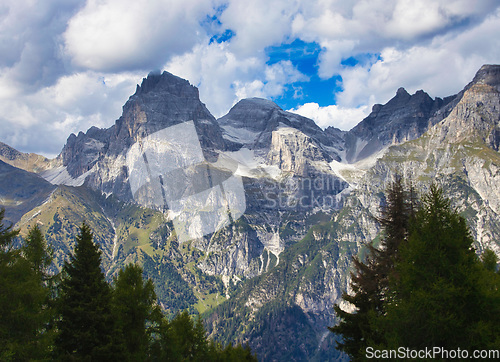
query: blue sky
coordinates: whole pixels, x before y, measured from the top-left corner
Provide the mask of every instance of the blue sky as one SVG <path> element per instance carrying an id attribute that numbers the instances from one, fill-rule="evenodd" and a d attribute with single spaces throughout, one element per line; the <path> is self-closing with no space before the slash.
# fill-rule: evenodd
<path id="1" fill-rule="evenodd" d="M 200 98 L 216 117 L 223 116 L 239 99 L 256 96 L 273 100 L 284 109 L 293 111 L 314 119 L 321 127 L 334 126 L 348 130 L 370 113 L 373 103 L 386 103 L 402 85 L 411 93 L 423 88 L 433 97 L 444 97 L 460 91 L 471 79 L 482 64 L 500 62 L 500 3 L 494 0 L 211 0 L 4 0 L 0 4 L 0 140 L 22 151 L 54 156 L 59 153 L 70 133 L 85 131 L 92 126 L 110 127 L 119 116 L 123 105 L 144 77 L 152 70 L 166 70 L 188 80 L 200 89 Z"/>
<path id="2" fill-rule="evenodd" d="M 321 79 L 318 75 L 319 56 L 322 50 L 320 45 L 315 42 L 311 42 L 307 43 L 300 39 L 295 39 L 290 43 L 285 43 L 275 46 L 270 46 L 264 50 L 269 60 L 265 63 L 270 66 L 284 60 L 290 60 L 293 66 L 301 73 L 305 75 L 305 79 L 297 81 L 288 85 L 282 94 L 272 97 L 272 99 L 284 109 L 296 108 L 302 104 L 311 102 L 315 102 L 324 107 L 335 103 L 335 94 L 342 89 L 341 83 L 342 79 L 339 74 L 327 79 Z"/>

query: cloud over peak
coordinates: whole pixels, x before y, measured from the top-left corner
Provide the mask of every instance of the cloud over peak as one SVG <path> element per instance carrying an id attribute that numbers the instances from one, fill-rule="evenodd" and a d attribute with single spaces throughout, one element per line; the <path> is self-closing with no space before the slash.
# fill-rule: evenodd
<path id="1" fill-rule="evenodd" d="M 54 154 L 60 150 L 68 134 L 86 129 L 92 125 L 110 126 L 120 114 L 122 106 L 138 82 L 152 69 L 164 69 L 189 80 L 200 89 L 200 97 L 214 115 L 221 116 L 241 98 L 257 96 L 272 99 L 283 107 L 314 118 L 323 128 L 331 124 L 347 130 L 361 119 L 373 103 L 385 103 L 401 85 L 411 92 L 422 88 L 432 96 L 445 96 L 460 91 L 483 63 L 498 63 L 500 56 L 500 4 L 495 0 L 365 0 L 351 1 L 295 0 L 257 1 L 220 0 L 48 0 L 41 2 L 26 0 L 6 0 L 0 7 L 0 140 L 22 150 Z M 56 134 L 43 141 L 39 134 Z"/>

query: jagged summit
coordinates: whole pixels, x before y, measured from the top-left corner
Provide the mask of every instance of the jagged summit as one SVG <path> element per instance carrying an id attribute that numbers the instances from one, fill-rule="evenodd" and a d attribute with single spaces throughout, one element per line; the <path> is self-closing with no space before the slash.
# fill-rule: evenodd
<path id="1" fill-rule="evenodd" d="M 435 124 L 443 118 L 432 118 L 436 112 L 453 99 L 453 97 L 444 99 L 439 98 L 433 99 L 421 89 L 411 96 L 404 88 L 399 88 L 395 96 L 384 105 L 377 104 L 373 106 L 371 113 L 356 126 L 347 133 L 346 138 L 346 159 L 350 162 L 355 162 L 371 155 L 381 150 L 388 145 L 395 143 L 399 143 L 419 137 L 428 129 L 430 125 Z"/>
<path id="2" fill-rule="evenodd" d="M 241 100 L 235 105 L 231 109 L 228 114 L 217 120 L 219 124 L 224 130 L 224 137 L 228 140 L 239 144 L 250 149 L 267 151 L 271 145 L 272 133 L 280 128 L 287 127 L 293 128 L 301 132 L 312 139 L 319 144 L 326 146 L 334 146 L 335 140 L 331 138 L 311 119 L 292 113 L 283 110 L 275 103 L 269 100 L 258 98 L 250 98 Z M 334 153 L 332 158 L 338 158 L 338 154 Z"/>
<path id="3" fill-rule="evenodd" d="M 395 99 L 402 99 L 400 98 L 409 99 L 411 97 L 409 93 L 408 93 L 404 87 L 401 87 L 397 90 Z"/>
<path id="4" fill-rule="evenodd" d="M 468 84 L 465 88 L 459 95 L 459 100 L 448 116 L 441 122 L 435 126 L 431 133 L 438 136 L 436 140 L 440 143 L 478 142 L 487 144 L 491 148 L 498 152 L 500 145 L 500 65 L 483 65 L 476 74 L 472 82 Z"/>
<path id="5" fill-rule="evenodd" d="M 481 67 L 478 71 L 473 79 L 472 84 L 483 84 L 492 86 L 497 88 L 498 91 L 500 91 L 500 65 L 490 65 L 486 64 Z"/>
<path id="6" fill-rule="evenodd" d="M 143 78 L 141 85 L 137 85 L 135 95 L 142 95 L 153 91 L 167 92 L 173 95 L 182 96 L 186 97 L 190 95 L 195 97 L 199 97 L 198 89 L 190 84 L 189 81 L 176 76 L 166 71 L 161 72 L 159 71 L 151 71 L 146 78 Z"/>
<path id="7" fill-rule="evenodd" d="M 54 174 L 55 178 L 72 183 L 76 180 L 84 180 L 91 187 L 107 193 L 113 193 L 126 200 L 131 198 L 130 189 L 127 183 L 128 177 L 124 162 L 124 156 L 131 146 L 139 140 L 157 132 L 184 122 L 192 121 L 194 125 L 206 159 L 212 162 L 216 161 L 216 150 L 226 150 L 226 142 L 222 136 L 222 131 L 212 115 L 200 100 L 198 89 L 185 80 L 166 72 L 160 73 L 152 72 L 137 87 L 135 94 L 131 96 L 123 107 L 123 113 L 113 126 L 107 129 L 90 128 L 86 133 L 81 132 L 77 135 L 71 134 L 60 155 L 63 163 L 62 173 L 67 172 L 67 176 Z"/>

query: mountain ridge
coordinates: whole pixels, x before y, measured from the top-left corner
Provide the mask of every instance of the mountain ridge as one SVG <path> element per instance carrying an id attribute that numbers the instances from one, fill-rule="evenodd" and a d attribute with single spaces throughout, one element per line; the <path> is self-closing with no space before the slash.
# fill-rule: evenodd
<path id="1" fill-rule="evenodd" d="M 88 132 L 70 136 L 54 167 L 39 174 L 53 181 L 49 195 L 29 206 L 17 225 L 25 235 L 28 227 L 38 223 L 50 244 L 56 246 L 56 260 L 60 265 L 75 243 L 71 237 L 85 216 L 90 224 L 103 251 L 103 264 L 109 279 L 126 263 L 136 262 L 144 264 L 146 274 L 154 279 L 162 308 L 173 313 L 181 308 L 205 314 L 212 337 L 224 342 L 248 342 L 263 360 L 338 360 L 344 358 L 334 350 L 334 337 L 326 328 L 336 322 L 333 306 L 348 287 L 351 256 L 363 253 L 364 244 L 378 240 L 380 228 L 375 220 L 384 201 L 385 188 L 397 173 L 412 182 L 423 193 L 431 182 L 438 182 L 468 221 L 478 252 L 489 246 L 500 256 L 500 156 L 498 152 L 498 126 L 500 119 L 500 66 L 484 65 L 468 85 L 455 96 L 433 99 L 421 90 L 412 95 L 401 88 L 386 105 L 375 105 L 371 114 L 353 130 L 345 132 L 334 128 L 320 129 L 312 120 L 284 111 L 271 101 L 259 99 L 242 100 L 217 121 L 201 102 L 196 89 L 186 81 L 167 73 L 150 73 L 124 106 L 124 114 L 108 129 L 89 128 Z M 210 163 L 219 159 L 235 161 L 238 166 L 233 172 L 241 178 L 245 192 L 246 210 L 242 217 L 214 232 L 188 242 L 179 242 L 167 211 L 143 207 L 133 201 L 128 180 L 126 153 L 130 146 L 158 131 L 193 120 L 204 158 Z M 5 153 L 22 168 L 23 154 L 5 146 Z M 0 187 L 8 193 L 11 181 L 0 178 Z M 48 183 L 33 173 L 23 173 L 28 179 Z"/>

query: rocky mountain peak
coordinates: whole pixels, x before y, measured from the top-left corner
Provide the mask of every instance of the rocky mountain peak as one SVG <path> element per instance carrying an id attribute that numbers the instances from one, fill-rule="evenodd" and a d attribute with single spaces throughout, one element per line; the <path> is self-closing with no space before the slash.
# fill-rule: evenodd
<path id="1" fill-rule="evenodd" d="M 218 120 L 219 124 L 224 126 L 241 127 L 255 131 L 261 132 L 268 128 L 274 128 L 277 126 L 276 122 L 276 117 L 273 117 L 273 113 L 276 113 L 282 110 L 277 104 L 269 100 L 258 98 L 250 98 L 246 99 L 242 99 L 232 107 L 228 114 Z"/>
<path id="2" fill-rule="evenodd" d="M 229 113 L 218 120 L 219 125 L 224 129 L 224 137 L 229 141 L 234 142 L 242 147 L 257 150 L 262 150 L 264 155 L 270 150 L 272 139 L 272 133 L 283 127 L 288 127 L 296 129 L 309 137 L 319 145 L 330 146 L 337 145 L 338 141 L 330 137 L 311 119 L 292 113 L 283 110 L 275 103 L 269 100 L 258 98 L 241 99 L 229 112 Z M 332 154 L 333 158 L 340 159 L 337 154 Z"/>
<path id="3" fill-rule="evenodd" d="M 192 120 L 196 123 L 202 120 L 208 121 L 216 127 L 215 119 L 200 100 L 198 89 L 185 80 L 165 71 L 163 73 L 153 72 L 143 79 L 141 85 L 137 87 L 135 94 L 130 97 L 123 108 L 123 115 L 116 123 L 116 133 L 118 138 L 126 138 L 131 137 L 135 140 L 167 127 L 183 122 Z"/>
<path id="4" fill-rule="evenodd" d="M 397 89 L 396 96 L 395 95 L 394 99 L 398 99 L 398 100 L 402 99 L 407 100 L 411 97 L 409 93 L 407 92 L 405 88 L 401 87 Z"/>
<path id="5" fill-rule="evenodd" d="M 409 140 L 417 138 L 427 130 L 431 124 L 436 123 L 443 118 L 433 119 L 433 115 L 451 99 L 444 100 L 437 98 L 433 100 L 428 94 L 421 90 L 411 95 L 403 88 L 399 88 L 395 96 L 384 105 L 374 105 L 370 114 L 356 126 L 347 133 L 346 138 L 346 159 L 350 162 L 355 162 L 371 155 L 381 150 L 388 145 L 400 143 Z"/>
<path id="6" fill-rule="evenodd" d="M 483 65 L 477 73 L 472 82 L 468 84 L 460 94 L 460 99 L 451 111 L 448 116 L 435 126 L 431 133 L 438 136 L 435 140 L 439 143 L 447 142 L 448 143 L 477 142 L 484 143 L 496 151 L 499 151 L 500 141 L 500 65 Z"/>
<path id="7" fill-rule="evenodd" d="M 147 77 L 143 79 L 141 85 L 137 85 L 135 95 L 144 95 L 151 92 L 151 91 L 164 93 L 168 93 L 174 96 L 199 98 L 199 94 L 198 89 L 190 84 L 188 81 L 174 75 L 166 71 L 162 73 L 158 71 L 154 71 L 149 73 Z"/>
<path id="8" fill-rule="evenodd" d="M 216 121 L 204 104 L 200 101 L 198 89 L 185 80 L 166 72 L 152 72 L 138 85 L 135 93 L 131 96 L 123 107 L 123 114 L 112 127 L 105 129 L 91 128 L 85 133 L 81 132 L 76 136 L 71 134 L 61 153 L 64 168 L 63 172 L 67 172 L 67 176 L 57 176 L 64 183 L 84 182 L 92 188 L 108 193 L 113 193 L 125 200 L 131 198 L 127 171 L 125 163 L 125 155 L 134 143 L 159 131 L 164 130 L 185 122 L 193 122 L 205 159 L 211 162 L 216 162 L 218 150 L 226 150 L 227 144 L 222 135 L 222 131 Z"/>
<path id="9" fill-rule="evenodd" d="M 472 84 L 483 84 L 492 86 L 497 88 L 498 91 L 500 91 L 500 65 L 483 65 L 478 71 L 473 79 Z"/>

